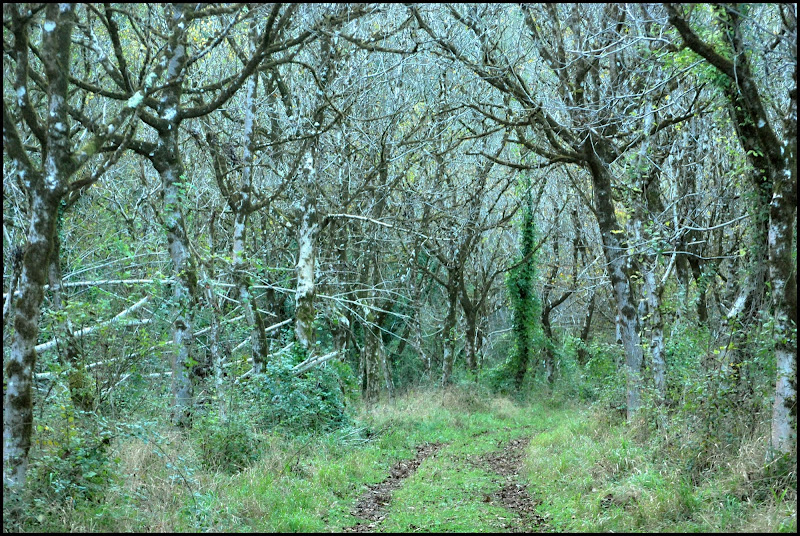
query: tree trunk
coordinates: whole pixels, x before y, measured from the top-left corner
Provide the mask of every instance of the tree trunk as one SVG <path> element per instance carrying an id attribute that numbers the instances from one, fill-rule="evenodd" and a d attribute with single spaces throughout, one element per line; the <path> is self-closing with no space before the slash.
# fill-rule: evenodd
<path id="1" fill-rule="evenodd" d="M 379 369 L 381 366 L 379 353 L 382 342 L 380 335 L 377 333 L 376 316 L 375 311 L 371 308 L 365 307 L 364 341 L 362 349 L 363 376 L 362 379 L 362 394 L 364 401 L 368 404 L 372 404 L 378 401 L 380 393 L 380 381 Z"/>
<path id="2" fill-rule="evenodd" d="M 245 207 L 236 212 L 234 222 L 233 251 L 233 264 L 234 276 L 238 291 L 238 297 L 244 311 L 251 332 L 250 339 L 254 373 L 262 373 L 266 364 L 269 351 L 269 346 L 265 330 L 264 322 L 253 297 L 250 292 L 250 279 L 245 269 L 244 252 L 248 218 Z"/>
<path id="3" fill-rule="evenodd" d="M 241 173 L 241 181 L 238 197 L 233 196 L 229 203 L 235 214 L 234 219 L 233 264 L 234 276 L 238 289 L 238 295 L 251 331 L 251 346 L 254 374 L 262 373 L 267 363 L 269 348 L 264 322 L 250 291 L 251 282 L 245 268 L 245 254 L 248 218 L 253 209 L 253 188 L 252 183 L 254 138 L 253 140 L 254 120 L 256 108 L 258 77 L 254 75 L 248 79 L 245 101 L 244 153 L 243 158 L 244 163 Z M 257 34 L 254 30 L 255 23 L 251 21 L 250 48 L 251 56 L 255 54 L 257 46 L 255 41 Z M 218 182 L 225 179 L 219 176 Z"/>
<path id="4" fill-rule="evenodd" d="M 221 313 L 218 296 L 210 284 L 205 284 L 204 293 L 207 306 L 213 311 L 210 320 L 209 348 L 214 380 L 214 398 L 220 420 L 224 422 L 227 417 L 227 412 L 222 363 L 222 345 L 220 341 L 220 325 L 219 318 Z M 216 250 L 216 240 L 215 225 L 218 211 L 214 210 L 209 225 L 209 240 L 211 251 Z M 216 277 L 213 256 L 206 264 L 208 272 L 203 274 L 204 279 L 208 280 Z"/>
<path id="5" fill-rule="evenodd" d="M 448 310 L 443 327 L 443 357 L 441 386 L 445 386 L 450 382 L 455 356 L 455 344 L 456 336 L 455 331 L 457 320 L 458 294 L 458 289 L 452 273 L 448 273 L 449 285 L 447 289 L 448 301 Z"/>
<path id="6" fill-rule="evenodd" d="M 659 403 L 664 401 L 666 394 L 666 384 L 665 375 L 666 371 L 665 358 L 665 343 L 663 333 L 663 321 L 661 313 L 661 295 L 664 287 L 657 284 L 654 269 L 649 268 L 645 270 L 645 291 L 647 296 L 651 343 L 650 345 L 654 384 Z"/>
<path id="7" fill-rule="evenodd" d="M 378 352 L 378 358 L 383 375 L 386 388 L 391 399 L 394 399 L 395 395 L 395 388 L 391 371 L 391 367 L 385 347 L 382 341 L 382 337 L 378 336 L 379 339 L 377 348 Z"/>
<path id="8" fill-rule="evenodd" d="M 48 85 L 47 115 L 44 121 L 47 138 L 43 150 L 47 156 L 41 170 L 33 168 L 4 98 L 3 115 L 3 136 L 4 152 L 9 151 L 20 174 L 19 181 L 28 191 L 30 203 L 30 218 L 19 286 L 20 294 L 15 306 L 14 332 L 6 368 L 3 441 L 4 487 L 13 490 L 21 489 L 25 482 L 33 423 L 33 400 L 32 377 L 37 356 L 35 347 L 38 339 L 41 308 L 57 227 L 59 205 L 67 190 L 66 185 L 76 166 L 69 153 L 68 79 L 71 54 L 71 38 L 75 22 L 73 6 L 49 4 L 46 8 L 46 20 L 53 25 L 52 31 L 42 32 L 41 58 Z M 19 73 L 15 83 L 17 95 L 26 90 L 28 42 L 27 26 L 16 7 L 4 5 L 4 16 L 7 8 L 14 25 L 14 39 L 21 53 L 16 59 L 26 72 Z"/>
<path id="9" fill-rule="evenodd" d="M 619 333 L 625 352 L 626 359 L 625 368 L 627 388 L 627 416 L 629 421 L 641 405 L 641 387 L 642 383 L 641 372 L 643 357 L 639 334 L 639 323 L 635 301 L 628 272 L 627 259 L 627 247 L 621 237 L 624 233 L 617 220 L 612 198 L 611 177 L 605 163 L 595 152 L 593 144 L 603 143 L 588 137 L 585 147 L 585 157 L 592 176 L 594 188 L 594 203 L 603 243 L 603 248 L 617 306 Z"/>
<path id="10" fill-rule="evenodd" d="M 769 274 L 773 299 L 775 303 L 775 324 L 776 344 L 775 353 L 777 372 L 771 436 L 771 445 L 776 452 L 787 455 L 796 452 L 797 444 L 797 309 L 796 262 L 793 257 L 792 237 L 796 224 L 797 188 L 796 93 L 787 123 L 793 120 L 788 129 L 789 135 L 783 145 L 783 168 L 774 178 L 774 192 L 770 210 L 769 247 Z"/>
<path id="11" fill-rule="evenodd" d="M 593 290 L 590 298 L 586 313 L 584 317 L 580 335 L 581 344 L 578 350 L 577 357 L 578 355 L 578 363 L 582 366 L 586 364 L 588 360 L 588 352 L 587 348 L 592 318 L 596 300 L 596 294 Z"/>
<path id="12" fill-rule="evenodd" d="M 6 383 L 4 407 L 4 446 L 3 451 L 5 479 L 12 488 L 22 487 L 25 481 L 33 420 L 33 405 L 32 376 L 37 355 L 35 349 L 38 339 L 41 308 L 56 228 L 57 216 L 61 196 L 59 191 L 40 191 L 32 190 L 31 217 L 23 259 L 18 298 L 15 307 L 14 332 L 6 368 Z"/>
<path id="13" fill-rule="evenodd" d="M 477 367 L 477 356 L 479 344 L 478 338 L 477 317 L 477 312 L 472 306 L 464 310 L 464 316 L 466 325 L 465 330 L 465 357 L 467 368 L 471 371 L 475 371 Z"/>
<path id="14" fill-rule="evenodd" d="M 550 313 L 553 308 L 548 305 L 542 308 L 541 320 L 544 338 L 544 345 L 543 350 L 544 354 L 545 376 L 546 379 L 549 384 L 553 384 L 554 380 L 555 360 L 555 356 L 553 350 L 553 335 L 550 320 Z"/>
<path id="15" fill-rule="evenodd" d="M 298 254 L 296 267 L 297 281 L 297 286 L 295 298 L 296 307 L 295 318 L 295 332 L 296 340 L 307 352 L 312 353 L 314 346 L 314 338 L 313 324 L 315 316 L 314 302 L 315 290 L 314 272 L 316 259 L 316 243 L 319 227 L 315 200 L 312 193 L 313 183 L 315 173 L 312 155 L 308 151 L 303 171 L 304 171 L 306 192 L 298 233 Z"/>
<path id="16" fill-rule="evenodd" d="M 424 281 L 424 273 L 418 265 L 419 261 L 418 253 L 420 250 L 420 242 L 419 238 L 415 238 L 414 247 L 412 251 L 411 266 L 409 270 L 409 279 L 411 283 L 411 295 L 413 307 L 413 314 L 414 346 L 418 353 L 423 365 L 424 375 L 427 380 L 431 380 L 432 366 L 430 356 L 426 354 L 423 343 L 422 319 L 421 319 L 423 304 L 421 303 L 422 289 Z"/>
<path id="17" fill-rule="evenodd" d="M 194 319 L 198 301 L 197 275 L 194 260 L 191 255 L 184 220 L 180 206 L 185 197 L 185 184 L 183 176 L 183 168 L 175 152 L 175 158 L 162 158 L 160 173 L 164 187 L 165 199 L 166 228 L 170 255 L 173 271 L 172 294 L 172 336 L 174 347 L 172 359 L 172 391 L 173 399 L 170 419 L 176 426 L 185 426 L 189 425 L 194 403 L 193 376 L 193 363 L 197 362 L 193 331 Z M 172 146 L 177 152 L 177 135 L 164 146 Z"/>

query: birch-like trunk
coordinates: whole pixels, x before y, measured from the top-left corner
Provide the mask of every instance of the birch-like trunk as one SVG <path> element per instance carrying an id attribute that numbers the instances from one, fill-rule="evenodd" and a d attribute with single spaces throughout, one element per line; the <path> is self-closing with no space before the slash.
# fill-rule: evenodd
<path id="1" fill-rule="evenodd" d="M 315 173 L 313 158 L 310 151 L 306 155 L 306 160 L 303 168 L 306 194 L 301 212 L 301 219 L 298 231 L 298 254 L 296 267 L 297 283 L 295 298 L 296 311 L 295 316 L 295 332 L 296 340 L 307 352 L 312 353 L 314 346 L 314 338 L 313 324 L 315 316 L 314 302 L 315 290 L 314 272 L 316 259 L 316 243 L 319 226 L 316 208 L 316 203 L 312 193 Z"/>
<path id="2" fill-rule="evenodd" d="M 196 362 L 193 326 L 198 299 L 197 276 L 195 261 L 192 257 L 182 207 L 187 199 L 187 183 L 179 143 L 180 110 L 183 85 L 181 80 L 187 61 L 187 47 L 185 6 L 174 5 L 174 14 L 170 21 L 171 31 L 165 53 L 167 61 L 167 86 L 158 104 L 158 139 L 152 162 L 161 178 L 164 195 L 164 221 L 167 234 L 168 248 L 173 270 L 172 295 L 172 335 L 174 347 L 172 359 L 172 406 L 170 418 L 174 425 L 183 426 L 189 425 L 194 403 L 192 364 Z"/>
<path id="3" fill-rule="evenodd" d="M 164 208 L 169 254 L 172 264 L 173 278 L 172 285 L 172 324 L 171 328 L 174 347 L 172 359 L 172 393 L 173 397 L 171 419 L 174 424 L 181 426 L 188 424 L 193 406 L 193 390 L 192 363 L 196 362 L 193 328 L 195 311 L 198 299 L 197 277 L 194 259 L 192 257 L 181 206 L 186 197 L 186 186 L 183 167 L 178 152 L 177 128 L 174 135 L 169 130 L 160 137 L 155 161 L 162 180 L 164 192 Z"/>
<path id="4" fill-rule="evenodd" d="M 32 192 L 31 219 L 24 256 L 23 256 L 18 298 L 15 305 L 14 332 L 6 368 L 6 385 L 4 401 L 4 414 L 3 451 L 5 483 L 14 488 L 21 487 L 25 481 L 32 432 L 33 410 L 32 376 L 37 356 L 35 348 L 38 339 L 41 307 L 55 232 L 58 208 L 61 197 L 58 193 L 37 188 Z"/>
<path id="5" fill-rule="evenodd" d="M 665 374 L 665 344 L 663 334 L 663 322 L 661 314 L 661 300 L 663 285 L 658 285 L 655 272 L 659 264 L 659 258 L 652 248 L 646 245 L 650 237 L 645 235 L 644 224 L 653 214 L 663 212 L 658 189 L 658 171 L 648 155 L 651 141 L 649 136 L 642 141 L 636 161 L 636 187 L 642 192 L 642 198 L 633 211 L 632 224 L 635 242 L 646 249 L 639 255 L 641 275 L 644 283 L 643 287 L 645 298 L 641 305 L 646 305 L 647 324 L 650 332 L 650 356 L 652 360 L 652 371 L 658 404 L 664 401 L 666 393 Z M 654 115 L 649 101 L 644 110 L 645 119 L 643 131 L 649 133 L 654 122 Z M 639 317 L 644 318 L 646 314 L 640 313 Z"/>
<path id="6" fill-rule="evenodd" d="M 48 84 L 48 112 L 44 122 L 47 134 L 45 159 L 41 170 L 34 168 L 23 144 L 5 100 L 3 110 L 3 145 L 13 159 L 21 181 L 30 196 L 30 219 L 19 284 L 19 297 L 15 305 L 14 332 L 5 368 L 6 374 L 3 433 L 4 488 L 19 491 L 25 484 L 33 424 L 33 391 L 32 378 L 37 356 L 35 348 L 39 334 L 40 314 L 57 225 L 59 204 L 67 191 L 67 181 L 76 168 L 69 155 L 68 80 L 71 51 L 70 44 L 75 21 L 73 6 L 51 4 L 46 7 L 45 17 L 51 29 L 42 33 L 41 57 Z M 17 96 L 27 89 L 28 41 L 27 22 L 23 22 L 17 6 L 7 6 L 13 25 L 18 64 L 24 68 L 15 81 Z"/>
<path id="7" fill-rule="evenodd" d="M 774 178 L 774 191 L 770 209 L 769 248 L 769 273 L 772 295 L 776 303 L 775 320 L 776 345 L 775 352 L 777 375 L 772 419 L 771 446 L 777 453 L 789 455 L 797 449 L 797 290 L 796 282 L 797 265 L 793 255 L 792 239 L 796 223 L 797 197 L 796 93 L 790 113 L 788 130 L 790 134 L 782 146 L 783 168 Z"/>
<path id="8" fill-rule="evenodd" d="M 239 301 L 244 311 L 251 333 L 250 338 L 254 373 L 262 373 L 266 364 L 269 351 L 269 347 L 266 335 L 264 321 L 258 309 L 250 292 L 250 279 L 246 271 L 243 254 L 245 239 L 247 214 L 240 212 L 235 215 L 233 246 L 233 262 L 234 276 L 237 286 Z"/>
<path id="9" fill-rule="evenodd" d="M 244 259 L 249 214 L 253 211 L 253 191 L 252 178 L 253 172 L 254 118 L 256 111 L 258 76 L 252 76 L 248 79 L 245 100 L 244 146 L 243 167 L 238 202 L 231 203 L 235 213 L 234 225 L 233 256 L 234 275 L 238 289 L 238 295 L 251 331 L 251 345 L 254 373 L 261 373 L 266 365 L 269 352 L 269 345 L 266 334 L 264 321 L 250 292 L 251 281 L 246 272 Z M 250 55 L 256 54 L 258 33 L 254 21 L 250 29 Z"/>
<path id="10" fill-rule="evenodd" d="M 661 298 L 663 287 L 657 283 L 653 268 L 647 268 L 644 275 L 644 286 L 647 299 L 650 330 L 650 347 L 652 362 L 654 384 L 659 402 L 663 402 L 666 395 L 666 384 L 665 373 L 666 369 L 665 358 L 665 343 L 663 333 L 663 321 L 661 313 Z"/>
<path id="11" fill-rule="evenodd" d="M 173 270 L 172 295 L 172 316 L 173 320 L 171 328 L 174 347 L 172 359 L 172 392 L 173 398 L 171 414 L 171 420 L 175 425 L 184 426 L 189 424 L 194 402 L 192 364 L 196 361 L 193 329 L 195 312 L 197 303 L 197 278 L 195 264 L 190 251 L 184 220 L 180 206 L 185 196 L 185 186 L 182 166 L 179 159 L 168 159 L 164 158 L 160 172 L 165 193 L 165 219 L 167 231 L 168 245 Z M 177 137 L 168 137 L 165 143 L 177 149 Z"/>

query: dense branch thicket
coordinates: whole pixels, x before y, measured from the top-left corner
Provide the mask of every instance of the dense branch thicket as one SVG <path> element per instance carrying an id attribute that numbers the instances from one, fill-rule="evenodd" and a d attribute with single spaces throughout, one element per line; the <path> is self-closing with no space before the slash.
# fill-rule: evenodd
<path id="1" fill-rule="evenodd" d="M 345 403 L 354 396 L 368 404 L 416 385 L 479 381 L 504 392 L 535 393 L 562 385 L 571 396 L 587 398 L 667 432 L 685 425 L 705 437 L 701 449 L 727 448 L 768 422 L 770 460 L 790 460 L 796 452 L 797 5 L 454 4 L 450 5 L 197 4 L 5 4 L 4 9 L 3 154 L 4 490 L 20 492 L 48 451 L 69 457 L 95 434 L 157 418 L 183 429 L 236 419 L 236 410 L 257 416 L 259 427 L 332 428 L 346 421 Z"/>

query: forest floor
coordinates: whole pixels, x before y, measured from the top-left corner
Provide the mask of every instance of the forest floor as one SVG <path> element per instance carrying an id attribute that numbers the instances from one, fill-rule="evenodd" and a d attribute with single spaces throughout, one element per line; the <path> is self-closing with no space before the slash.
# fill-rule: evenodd
<path id="1" fill-rule="evenodd" d="M 153 431 L 147 440 L 132 438 L 113 444 L 116 475 L 99 502 L 61 502 L 54 496 L 31 516 L 21 530 L 43 532 L 582 532 L 794 532 L 796 528 L 796 490 L 776 491 L 747 476 L 759 463 L 760 453 L 745 444 L 739 454 L 690 481 L 678 460 L 687 443 L 646 440 L 643 431 L 606 412 L 583 405 L 545 401 L 523 403 L 464 387 L 411 393 L 359 411 L 358 418 L 344 428 L 324 434 L 300 436 L 274 430 L 260 436 L 259 458 L 247 467 L 232 473 L 202 467 L 197 432 Z M 755 437 L 752 447 L 763 443 Z"/>
<path id="2" fill-rule="evenodd" d="M 466 463 L 478 469 L 487 468 L 498 475 L 492 482 L 500 482 L 502 487 L 480 497 L 483 502 L 496 506 L 500 506 L 508 510 L 508 517 L 496 516 L 502 521 L 503 528 L 516 532 L 540 532 L 544 527 L 544 519 L 534 511 L 537 503 L 533 500 L 526 485 L 519 481 L 525 449 L 529 442 L 529 437 L 509 440 L 501 449 L 469 457 Z M 412 459 L 398 462 L 391 468 L 389 476 L 383 481 L 370 487 L 358 500 L 351 514 L 363 520 L 352 526 L 342 528 L 342 532 L 375 532 L 380 530 L 380 524 L 386 516 L 387 510 L 392 498 L 392 492 L 402 486 L 404 480 L 412 475 L 428 457 L 433 456 L 445 445 L 439 443 L 429 443 L 417 446 L 417 455 Z M 419 528 L 410 523 L 408 528 L 415 531 Z"/>

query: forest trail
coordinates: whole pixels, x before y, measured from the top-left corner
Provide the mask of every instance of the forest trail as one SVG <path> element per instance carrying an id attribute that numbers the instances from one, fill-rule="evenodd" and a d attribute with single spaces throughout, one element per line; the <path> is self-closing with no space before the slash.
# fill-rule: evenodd
<path id="1" fill-rule="evenodd" d="M 382 532 L 382 521 L 390 514 L 394 492 L 403 486 L 404 481 L 419 471 L 419 479 L 428 479 L 427 473 L 437 473 L 437 467 L 424 463 L 428 458 L 442 456 L 471 469 L 490 472 L 490 481 L 501 486 L 490 493 L 481 493 L 479 500 L 488 505 L 507 511 L 506 515 L 493 514 L 492 530 L 500 529 L 510 532 L 543 532 L 546 526 L 544 518 L 536 512 L 536 506 L 540 503 L 531 496 L 526 485 L 519 480 L 526 450 L 531 438 L 524 436 L 506 441 L 502 439 L 496 442 L 500 449 L 462 457 L 446 448 L 448 444 L 438 443 L 424 443 L 416 447 L 417 455 L 412 459 L 399 461 L 391 469 L 388 477 L 380 483 L 368 486 L 368 490 L 361 495 L 351 513 L 362 521 L 342 529 L 343 532 Z M 412 524 L 405 527 L 410 530 L 425 529 Z M 482 531 L 482 527 L 475 526 L 473 530 Z M 447 495 L 447 490 L 442 490 L 441 495 Z M 447 485 L 447 480 L 442 480 L 442 485 Z M 487 435 L 485 431 L 476 435 Z M 430 509 L 435 509 L 436 505 L 430 505 Z"/>
<path id="2" fill-rule="evenodd" d="M 526 448 L 530 441 L 529 437 L 510 440 L 502 450 L 489 453 L 480 457 L 480 460 L 488 465 L 492 471 L 504 478 L 503 488 L 486 498 L 489 502 L 498 502 L 506 509 L 517 514 L 518 520 L 507 527 L 513 532 L 542 532 L 545 524 L 544 518 L 535 511 L 535 507 L 541 502 L 533 499 L 528 491 L 527 486 L 519 482 L 518 476 L 522 466 Z"/>
<path id="3" fill-rule="evenodd" d="M 403 481 L 410 476 L 417 470 L 424 460 L 433 455 L 444 445 L 440 443 L 426 443 L 416 447 L 417 453 L 414 459 L 398 461 L 391 469 L 389 476 L 383 481 L 377 484 L 368 486 L 368 490 L 359 499 L 353 511 L 353 515 L 364 520 L 350 527 L 343 528 L 343 532 L 372 532 L 385 517 L 386 508 L 391 502 L 392 492 L 402 486 Z"/>

